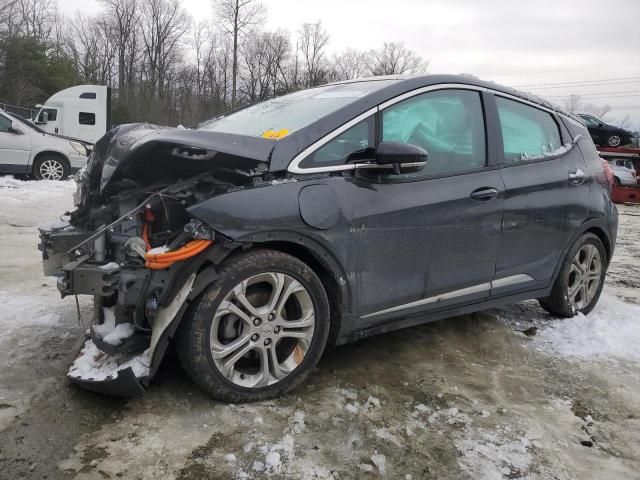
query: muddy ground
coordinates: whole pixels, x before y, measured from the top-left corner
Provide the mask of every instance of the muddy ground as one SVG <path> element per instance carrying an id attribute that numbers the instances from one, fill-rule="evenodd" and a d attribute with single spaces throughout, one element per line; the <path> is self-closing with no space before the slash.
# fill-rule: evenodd
<path id="1" fill-rule="evenodd" d="M 182 372 L 174 355 L 166 360 L 153 386 L 141 398 L 113 398 L 84 391 L 65 380 L 66 369 L 76 354 L 83 330 L 78 324 L 74 298 L 59 300 L 54 280 L 42 277 L 35 226 L 71 207 L 72 182 L 58 185 L 6 181 L 0 184 L 0 267 L 0 441 L 0 479 L 167 479 L 284 478 L 363 479 L 369 478 L 568 479 L 640 479 L 640 362 L 633 349 L 639 327 L 633 323 L 640 301 L 640 208 L 621 207 L 619 243 L 605 289 L 605 300 L 597 317 L 616 332 L 618 316 L 630 335 L 617 335 L 619 345 L 602 337 L 592 355 L 584 342 L 568 355 L 550 333 L 564 320 L 550 318 L 534 301 L 447 320 L 381 336 L 328 351 L 308 382 L 291 395 L 272 401 L 248 405 L 227 405 L 210 400 Z M 80 304 L 85 319 L 89 317 L 88 303 Z"/>

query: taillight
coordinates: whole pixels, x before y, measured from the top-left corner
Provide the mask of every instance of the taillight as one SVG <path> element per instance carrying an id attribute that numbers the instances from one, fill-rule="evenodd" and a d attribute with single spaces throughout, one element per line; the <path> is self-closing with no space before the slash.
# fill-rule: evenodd
<path id="1" fill-rule="evenodd" d="M 610 192 L 612 188 L 614 183 L 614 178 L 613 171 L 610 164 L 604 159 L 600 157 L 602 169 L 602 175 L 599 175 L 598 178 L 603 177 L 603 181 L 598 180 L 602 185 L 606 184 Z"/>

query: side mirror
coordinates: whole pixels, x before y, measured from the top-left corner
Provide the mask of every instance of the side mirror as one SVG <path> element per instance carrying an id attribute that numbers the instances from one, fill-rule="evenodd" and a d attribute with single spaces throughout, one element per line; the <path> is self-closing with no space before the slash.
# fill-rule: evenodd
<path id="1" fill-rule="evenodd" d="M 396 174 L 416 172 L 421 170 L 427 162 L 428 154 L 424 149 L 418 146 L 411 144 L 399 142 L 383 141 L 378 146 L 375 155 L 376 164 L 385 167 L 391 167 Z"/>
<path id="2" fill-rule="evenodd" d="M 17 134 L 18 135 L 22 135 L 25 133 L 16 121 L 12 121 L 11 128 L 10 126 L 9 133 Z"/>
<path id="3" fill-rule="evenodd" d="M 47 112 L 43 112 L 42 114 L 41 123 L 43 124 L 47 124 L 48 122 L 48 114 Z"/>

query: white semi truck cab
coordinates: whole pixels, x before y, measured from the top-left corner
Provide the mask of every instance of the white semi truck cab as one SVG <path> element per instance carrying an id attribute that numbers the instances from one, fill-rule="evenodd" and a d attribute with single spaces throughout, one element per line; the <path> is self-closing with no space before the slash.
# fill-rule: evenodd
<path id="1" fill-rule="evenodd" d="M 111 127 L 111 87 L 95 85 L 80 85 L 65 89 L 56 93 L 48 99 L 44 105 L 37 105 L 38 112 L 33 122 L 47 132 L 74 138 L 94 143 L 106 133 Z"/>

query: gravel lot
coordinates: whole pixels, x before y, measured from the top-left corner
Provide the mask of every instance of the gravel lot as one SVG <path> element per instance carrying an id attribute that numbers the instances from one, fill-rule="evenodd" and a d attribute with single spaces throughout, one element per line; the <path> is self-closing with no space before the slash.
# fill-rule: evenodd
<path id="1" fill-rule="evenodd" d="M 374 478 L 563 479 L 640 479 L 640 220 L 640 207 L 621 207 L 619 240 L 601 302 L 591 316 L 564 320 L 550 318 L 534 301 L 438 322 L 365 340 L 328 351 L 310 381 L 291 395 L 278 400 L 248 405 L 226 405 L 209 400 L 182 372 L 174 355 L 166 360 L 153 386 L 141 398 L 113 398 L 84 391 L 70 384 L 64 375 L 81 341 L 83 329 L 78 325 L 74 298 L 60 300 L 53 279 L 42 277 L 35 225 L 50 220 L 71 207 L 74 182 L 26 182 L 0 176 L 0 238 L 3 246 L 0 261 L 0 380 L 0 478 L 161 479 L 287 478 L 358 479 Z M 88 301 L 80 304 L 85 317 L 89 317 Z"/>

